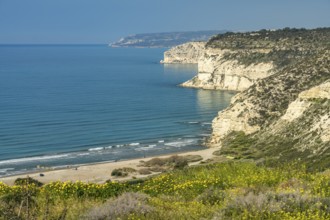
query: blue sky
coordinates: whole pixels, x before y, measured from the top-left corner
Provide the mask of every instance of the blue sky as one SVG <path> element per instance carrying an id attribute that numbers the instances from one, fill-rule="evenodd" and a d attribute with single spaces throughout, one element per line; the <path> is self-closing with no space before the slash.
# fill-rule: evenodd
<path id="1" fill-rule="evenodd" d="M 0 0 L 0 44 L 19 43 L 109 43 L 129 34 L 158 32 L 208 30 L 218 30 L 227 29 L 237 31 L 268 29 L 288 27 L 303 27 L 307 28 L 322 27 L 330 27 L 330 0 L 115 0 Z"/>

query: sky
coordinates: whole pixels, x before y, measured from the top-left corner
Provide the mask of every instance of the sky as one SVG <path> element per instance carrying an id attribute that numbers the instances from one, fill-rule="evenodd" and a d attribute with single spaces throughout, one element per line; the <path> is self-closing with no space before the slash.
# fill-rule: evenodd
<path id="1" fill-rule="evenodd" d="M 179 31 L 217 30 L 247 31 L 265 29 L 275 29 L 287 27 L 305 28 L 330 27 L 330 0 L 0 0 L 0 44 L 95 44 L 106 44 L 117 40 L 121 37 L 138 33 L 149 33 Z"/>

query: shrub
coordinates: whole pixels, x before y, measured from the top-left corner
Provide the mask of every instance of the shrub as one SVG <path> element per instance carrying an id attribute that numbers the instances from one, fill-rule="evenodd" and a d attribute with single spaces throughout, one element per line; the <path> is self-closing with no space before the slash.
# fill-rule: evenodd
<path id="1" fill-rule="evenodd" d="M 203 160 L 203 157 L 199 155 L 187 155 L 185 156 L 184 157 L 184 158 L 188 163 L 193 162 L 197 162 Z"/>
<path id="2" fill-rule="evenodd" d="M 26 185 L 33 184 L 38 187 L 42 186 L 44 184 L 39 181 L 30 177 L 25 177 L 27 178 L 17 178 L 14 182 L 15 185 Z"/>
<path id="3" fill-rule="evenodd" d="M 144 175 L 148 175 L 152 173 L 149 169 L 145 168 L 143 169 L 138 170 L 139 174 Z"/>
<path id="4" fill-rule="evenodd" d="M 144 162 L 143 161 L 143 166 L 148 167 L 167 167 L 171 168 L 180 169 L 188 165 L 188 161 L 191 162 L 200 160 L 200 157 L 191 155 L 185 157 L 176 155 L 173 155 L 173 156 L 166 158 L 154 158 L 148 161 Z"/>
<path id="5" fill-rule="evenodd" d="M 124 177 L 128 175 L 128 173 L 126 173 L 119 169 L 115 169 L 111 172 L 111 176 Z"/>
<path id="6" fill-rule="evenodd" d="M 183 159 L 185 158 L 179 158 L 181 159 L 177 159 L 174 163 L 173 168 L 176 169 L 182 169 L 187 166 L 188 166 L 188 164 L 187 160 Z"/>
<path id="7" fill-rule="evenodd" d="M 196 197 L 196 199 L 197 201 L 202 203 L 206 205 L 211 204 L 209 205 L 214 205 L 224 201 L 225 197 L 226 197 L 226 193 L 222 190 L 214 187 L 209 187 L 211 188 L 206 189 L 203 193 Z"/>
<path id="8" fill-rule="evenodd" d="M 143 163 L 143 165 L 147 167 L 158 166 L 163 166 L 167 163 L 166 162 L 164 159 L 158 158 L 152 158 L 152 159 Z"/>
<path id="9" fill-rule="evenodd" d="M 111 176 L 123 177 L 128 176 L 129 172 L 130 173 L 136 172 L 136 170 L 132 168 L 126 167 L 123 168 L 115 169 L 111 172 Z"/>
<path id="10" fill-rule="evenodd" d="M 129 192 L 123 194 L 115 199 L 111 199 L 106 202 L 102 205 L 94 208 L 90 210 L 87 214 L 83 216 L 83 219 L 93 220 L 116 219 L 123 219 L 128 218 L 131 214 L 140 215 L 145 215 L 154 209 L 148 204 L 148 199 L 150 198 L 146 195 L 141 193 L 133 193 Z"/>

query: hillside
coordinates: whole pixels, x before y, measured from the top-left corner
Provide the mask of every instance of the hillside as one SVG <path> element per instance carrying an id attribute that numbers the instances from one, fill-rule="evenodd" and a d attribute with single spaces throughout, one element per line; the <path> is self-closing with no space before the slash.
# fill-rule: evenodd
<path id="1" fill-rule="evenodd" d="M 267 159 L 276 162 L 293 160 L 298 158 L 308 163 L 310 167 L 319 168 L 326 168 L 330 166 L 329 158 L 330 146 L 330 88 L 329 84 L 330 80 L 330 55 L 329 50 L 323 50 L 292 65 L 285 67 L 275 74 L 267 78 L 258 81 L 247 90 L 235 96 L 230 107 L 219 113 L 218 117 L 213 120 L 213 134 L 209 144 L 215 146 L 223 146 L 219 153 L 223 155 L 230 155 L 237 158 Z"/>
<path id="2" fill-rule="evenodd" d="M 180 32 L 172 32 L 156 33 L 136 34 L 124 37 L 117 41 L 109 44 L 112 47 L 171 47 L 188 42 L 193 41 L 208 41 L 211 37 L 220 33 L 225 33 L 225 30 L 200 31 Z"/>
<path id="3" fill-rule="evenodd" d="M 54 182 L 43 185 L 39 182 L 29 178 L 17 180 L 15 186 L 8 186 L 0 182 L 0 219 L 84 219 L 88 220 L 133 219 L 153 220 L 182 219 L 318 219 L 330 219 L 329 199 L 330 193 L 330 177 L 329 172 L 322 173 L 318 172 L 308 172 L 302 163 L 296 163 L 282 164 L 272 168 L 244 162 L 239 163 L 229 162 L 201 165 L 188 168 L 187 167 L 164 173 L 149 179 L 137 179 L 126 182 L 108 182 L 101 184 L 77 182 Z"/>
<path id="4" fill-rule="evenodd" d="M 300 29 L 285 29 L 277 31 L 263 31 L 251 33 L 229 34 L 216 36 L 208 42 L 206 47 L 224 50 L 230 49 L 225 59 L 234 59 L 242 65 L 248 66 L 263 63 L 273 63 L 272 75 L 256 81 L 251 87 L 234 97 L 229 108 L 219 113 L 218 117 L 213 120 L 213 134 L 208 143 L 211 146 L 223 146 L 218 153 L 222 155 L 229 155 L 238 159 L 245 158 L 260 160 L 266 159 L 273 162 L 288 161 L 297 158 L 304 160 L 311 167 L 325 168 L 330 166 L 329 158 L 330 146 L 330 89 L 329 85 L 330 79 L 330 28 L 310 30 Z M 262 53 L 254 51 L 261 49 L 268 52 Z"/>
<path id="5" fill-rule="evenodd" d="M 212 136 L 205 144 L 211 147 L 221 147 L 217 154 L 238 159 L 253 159 L 261 162 L 266 161 L 289 161 L 296 158 L 300 158 L 308 163 L 310 167 L 320 167 L 325 168 L 330 166 L 330 95 L 330 28 L 320 28 L 311 30 L 303 29 L 284 29 L 273 31 L 262 30 L 255 32 L 219 34 L 206 43 L 205 47 L 194 53 L 199 55 L 198 61 L 198 72 L 197 76 L 181 85 L 186 87 L 242 91 L 233 98 L 230 106 L 219 113 L 212 123 Z M 178 55 L 177 46 L 164 55 L 170 57 L 174 54 Z"/>

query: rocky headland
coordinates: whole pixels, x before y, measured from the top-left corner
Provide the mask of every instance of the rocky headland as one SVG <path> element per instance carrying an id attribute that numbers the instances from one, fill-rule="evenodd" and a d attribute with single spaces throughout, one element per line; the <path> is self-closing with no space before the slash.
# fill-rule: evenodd
<path id="1" fill-rule="evenodd" d="M 330 28 L 322 28 L 310 30 L 302 29 L 286 29 L 273 31 L 263 30 L 256 32 L 222 34 L 214 37 L 203 46 L 188 52 L 183 51 L 186 47 L 177 47 L 165 53 L 165 60 L 184 63 L 193 60 L 198 56 L 198 75 L 181 86 L 206 89 L 232 90 L 241 92 L 233 97 L 229 107 L 219 113 L 212 123 L 212 134 L 210 139 L 206 141 L 206 146 L 222 148 L 216 154 L 232 157 L 238 159 L 253 159 L 259 161 L 271 161 L 275 163 L 294 159 L 302 159 L 307 162 L 313 167 L 320 165 L 330 166 L 330 160 L 324 159 L 330 157 L 330 42 Z M 189 59 L 177 58 L 189 54 Z"/>
<path id="2" fill-rule="evenodd" d="M 185 64 L 197 64 L 199 59 L 203 55 L 205 47 L 206 42 L 189 42 L 174 47 L 164 53 L 164 59 L 159 62 L 166 64 L 176 64 L 180 63 Z"/>
<path id="3" fill-rule="evenodd" d="M 117 41 L 109 44 L 109 46 L 114 47 L 136 47 L 140 48 L 149 47 L 155 48 L 156 47 L 171 47 L 179 45 L 187 42 L 194 41 L 204 41 L 204 42 L 208 41 L 211 37 L 220 33 L 225 33 L 227 30 L 210 30 L 208 31 L 188 31 L 174 32 L 152 33 L 134 34 L 129 36 L 123 37 Z"/>

